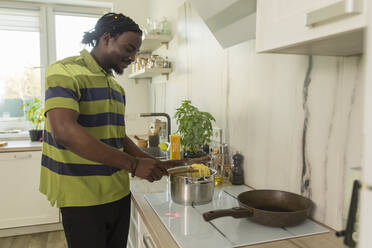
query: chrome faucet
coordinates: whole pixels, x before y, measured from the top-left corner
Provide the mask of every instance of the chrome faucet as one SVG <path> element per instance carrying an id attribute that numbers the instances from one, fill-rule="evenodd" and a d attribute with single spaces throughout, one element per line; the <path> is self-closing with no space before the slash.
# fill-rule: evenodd
<path id="1" fill-rule="evenodd" d="M 166 113 L 142 113 L 141 112 L 140 117 L 145 117 L 162 116 L 167 118 L 167 121 L 168 133 L 167 138 L 169 143 L 170 141 L 171 123 L 170 116 Z"/>

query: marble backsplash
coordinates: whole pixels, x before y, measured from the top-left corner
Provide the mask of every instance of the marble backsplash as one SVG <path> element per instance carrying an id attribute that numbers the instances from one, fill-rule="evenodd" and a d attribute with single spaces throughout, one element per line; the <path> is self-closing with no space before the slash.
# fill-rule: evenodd
<path id="1" fill-rule="evenodd" d="M 263 55 L 254 55 L 257 57 L 248 64 L 249 71 L 244 72 L 240 70 L 240 79 L 233 77 L 230 82 L 230 96 L 235 96 L 241 92 L 247 92 L 246 97 L 229 97 L 229 108 L 233 109 L 233 114 L 229 113 L 229 142 L 235 149 L 240 150 L 246 156 L 245 167 L 245 177 L 247 184 L 252 185 L 257 188 L 270 188 L 286 190 L 302 194 L 312 199 L 315 203 L 314 218 L 337 229 L 341 229 L 344 199 L 344 178 L 346 169 L 361 165 L 363 81 L 360 79 L 363 57 L 340 58 L 332 57 L 312 57 L 312 69 L 307 80 L 305 80 L 309 62 L 307 57 L 300 56 L 296 58 L 283 55 L 266 55 L 264 59 L 257 59 Z M 254 52 L 254 43 L 233 48 L 230 52 L 230 57 L 235 59 L 243 48 Z M 234 70 L 234 65 L 230 65 L 230 72 L 234 74 L 239 72 Z M 270 73 L 265 65 L 270 65 Z M 244 73 L 246 78 L 241 80 Z"/>
<path id="2" fill-rule="evenodd" d="M 345 169 L 361 165 L 362 135 L 363 72 L 364 60 L 363 56 L 347 57 L 331 57 L 315 56 L 311 58 L 299 55 L 259 54 L 255 53 L 255 40 L 248 41 L 227 49 L 223 50 L 190 4 L 185 3 L 177 10 L 167 9 L 167 0 L 160 3 L 164 8 L 162 13 L 151 13 L 155 19 L 158 15 L 174 15 L 178 27 L 168 50 L 163 47 L 156 52 L 169 57 L 174 66 L 174 71 L 166 82 L 162 75 L 153 79 L 150 94 L 153 111 L 170 113 L 171 117 L 183 99 L 189 99 L 203 111 L 209 111 L 217 120 L 216 125 L 224 130 L 224 140 L 230 144 L 232 151 L 240 151 L 245 157 L 244 167 L 246 184 L 256 188 L 269 188 L 290 191 L 310 197 L 315 203 L 314 218 L 336 229 L 342 228 L 342 216 L 344 200 L 344 185 Z M 177 127 L 173 122 L 173 132 Z"/>

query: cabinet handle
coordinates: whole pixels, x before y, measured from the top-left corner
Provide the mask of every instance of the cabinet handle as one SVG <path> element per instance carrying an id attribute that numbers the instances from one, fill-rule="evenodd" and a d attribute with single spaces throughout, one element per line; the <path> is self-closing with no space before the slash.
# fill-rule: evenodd
<path id="1" fill-rule="evenodd" d="M 15 159 L 27 159 L 32 158 L 32 154 L 16 154 L 12 157 Z"/>
<path id="2" fill-rule="evenodd" d="M 143 242 L 146 248 L 156 248 L 155 245 L 154 245 L 152 240 L 150 236 L 145 234 L 143 236 Z"/>
<path id="3" fill-rule="evenodd" d="M 355 226 L 357 221 L 357 217 L 359 198 L 359 192 L 362 187 L 362 183 L 357 180 L 355 180 L 353 186 L 352 194 L 350 204 L 347 222 L 346 227 L 346 229 L 341 231 L 336 232 L 336 236 L 339 237 L 343 237 L 344 235 L 344 244 L 351 248 L 353 248 L 357 246 L 356 239 L 357 235 Z"/>
<path id="4" fill-rule="evenodd" d="M 344 0 L 339 2 L 338 2 L 322 8 L 309 12 L 305 14 L 305 26 L 310 27 L 314 25 L 331 19 L 344 17 L 361 13 L 363 11 L 362 0 Z"/>

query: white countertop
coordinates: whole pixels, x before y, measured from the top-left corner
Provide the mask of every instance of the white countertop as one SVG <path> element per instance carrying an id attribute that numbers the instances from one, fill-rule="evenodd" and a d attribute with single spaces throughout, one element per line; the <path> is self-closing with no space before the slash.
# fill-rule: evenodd
<path id="1" fill-rule="evenodd" d="M 157 247 L 177 248 L 180 247 L 167 229 L 162 221 L 155 212 L 145 198 L 145 195 L 152 193 L 158 193 L 166 191 L 166 182 L 165 178 L 158 182 L 150 183 L 144 180 L 132 180 L 131 183 L 132 198 L 136 207 L 148 229 Z M 335 237 L 333 229 L 328 233 L 294 238 L 266 243 L 244 246 L 242 247 L 257 248 L 311 248 L 317 248 L 321 247 L 334 248 L 338 248 L 342 247 L 342 240 Z M 227 184 L 222 186 L 229 185 Z"/>
<path id="2" fill-rule="evenodd" d="M 17 140 L 15 141 L 5 141 L 9 144 L 0 147 L 0 153 L 3 152 L 13 152 L 32 151 L 41 151 L 42 149 L 42 142 L 36 141 L 37 142 L 33 142 L 29 140 Z"/>

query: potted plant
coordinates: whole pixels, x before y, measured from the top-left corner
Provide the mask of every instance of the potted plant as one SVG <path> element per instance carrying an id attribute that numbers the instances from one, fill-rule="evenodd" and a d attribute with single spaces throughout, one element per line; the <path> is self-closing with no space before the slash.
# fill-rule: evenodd
<path id="1" fill-rule="evenodd" d="M 192 158 L 203 156 L 202 146 L 209 142 L 211 137 L 213 133 L 212 126 L 212 121 L 216 122 L 214 118 L 209 112 L 203 112 L 199 111 L 197 107 L 193 106 L 189 100 L 184 100 L 179 108 L 177 108 L 175 115 L 176 121 L 179 126 L 177 131 L 180 135 L 181 139 L 181 144 L 183 148 L 185 157 Z"/>
<path id="2" fill-rule="evenodd" d="M 29 130 L 29 133 L 31 141 L 38 141 L 40 140 L 42 136 L 42 132 L 41 125 L 44 120 L 44 109 L 42 108 L 42 104 L 40 100 L 37 98 L 35 98 L 30 101 L 29 101 L 22 105 L 23 110 L 27 119 L 32 123 L 33 127 L 33 129 Z"/>

